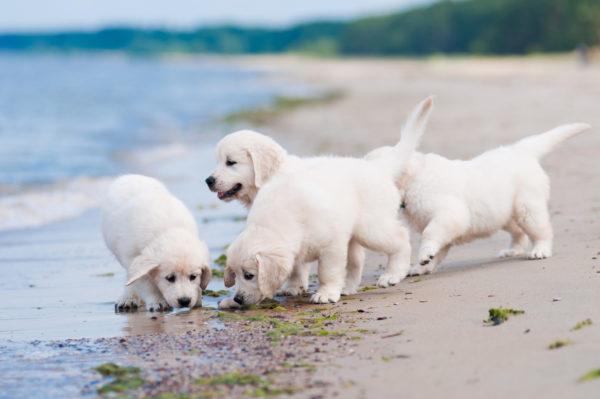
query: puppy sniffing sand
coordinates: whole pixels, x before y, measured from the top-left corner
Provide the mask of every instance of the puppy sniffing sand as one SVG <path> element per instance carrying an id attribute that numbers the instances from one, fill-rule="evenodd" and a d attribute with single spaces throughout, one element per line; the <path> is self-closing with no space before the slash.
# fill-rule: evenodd
<path id="1" fill-rule="evenodd" d="M 202 290 L 206 288 L 211 278 L 210 259 L 208 250 L 204 242 L 199 239 L 195 220 L 183 203 L 169 193 L 165 186 L 155 179 L 139 175 L 126 175 L 116 179 L 110 187 L 102 209 L 104 239 L 107 246 L 127 272 L 127 281 L 124 293 L 114 306 L 119 311 L 133 309 L 142 306 L 151 311 L 163 310 L 173 307 L 188 307 L 201 306 Z"/>
<path id="2" fill-rule="evenodd" d="M 468 161 L 450 160 L 435 154 L 414 153 L 404 174 L 397 182 L 400 189 L 404 194 L 404 213 L 412 226 L 423 234 L 418 257 L 418 264 L 410 274 L 430 273 L 444 259 L 452 245 L 466 243 L 475 239 L 486 237 L 502 229 L 511 234 L 512 242 L 509 248 L 499 253 L 499 257 L 524 255 L 529 239 L 533 245 L 528 254 L 528 259 L 543 259 L 552 255 L 553 233 L 548 210 L 550 180 L 540 165 L 539 160 L 561 142 L 590 128 L 588 124 L 572 124 L 561 126 L 545 133 L 528 137 L 513 144 L 486 152 Z M 374 159 L 391 156 L 391 148 L 385 147 L 373 151 L 366 157 Z"/>

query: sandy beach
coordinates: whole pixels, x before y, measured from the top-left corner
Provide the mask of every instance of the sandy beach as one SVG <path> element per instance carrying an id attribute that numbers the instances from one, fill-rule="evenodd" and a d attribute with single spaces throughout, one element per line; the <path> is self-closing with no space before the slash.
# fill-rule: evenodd
<path id="1" fill-rule="evenodd" d="M 295 58 L 289 57 L 232 58 L 226 62 L 267 71 L 274 77 L 307 84 L 323 91 L 341 93 L 335 100 L 310 104 L 279 113 L 258 126 L 238 123 L 272 135 L 294 154 L 333 154 L 359 156 L 376 147 L 397 142 L 403 118 L 418 101 L 434 93 L 437 104 L 420 150 L 465 159 L 502 144 L 570 122 L 588 122 L 596 128 L 565 143 L 542 162 L 552 180 L 551 212 L 555 235 L 554 257 L 539 262 L 522 258 L 497 260 L 494 256 L 509 243 L 504 233 L 454 249 L 435 275 L 408 278 L 393 288 L 373 288 L 383 257 L 369 254 L 361 292 L 332 305 L 310 305 L 307 298 L 279 299 L 281 304 L 246 312 L 219 312 L 209 308 L 174 316 L 161 314 L 119 316 L 119 332 L 115 337 L 28 343 L 10 342 L 0 345 L 0 358 L 6 360 L 0 370 L 6 377 L 0 398 L 31 394 L 47 383 L 49 397 L 92 397 L 111 381 L 92 369 L 105 361 L 140 367 L 143 383 L 124 390 L 130 397 L 272 397 L 292 395 L 301 398 L 483 398 L 593 398 L 599 393 L 600 379 L 578 383 L 580 376 L 600 367 L 600 179 L 599 134 L 600 64 L 583 67 L 571 56 L 537 58 L 396 60 Z M 197 203 L 202 179 L 192 172 L 211 163 L 210 159 L 185 165 L 191 174 L 171 182 L 187 203 Z M 95 258 L 107 263 L 105 251 L 98 255 L 98 232 L 80 234 L 66 221 L 64 241 L 76 236 Z M 508 307 L 525 311 L 497 327 L 484 324 L 489 308 Z M 4 244 L 27 243 L 20 251 L 32 251 L 36 240 L 24 234 L 3 239 Z M 22 384 L 26 374 L 31 388 L 11 391 L 11 384 Z M 116 265 L 97 268 L 93 273 L 119 272 Z M 590 318 L 593 325 L 573 331 L 575 324 Z M 569 344 L 556 350 L 547 347 L 559 339 Z M 239 213 L 240 208 L 224 207 L 220 212 Z M 230 384 L 217 380 L 225 374 L 235 381 Z M 417 248 L 419 236 L 412 234 L 413 249 Z M 110 314 L 97 323 L 112 323 Z M 209 224 L 200 227 L 210 235 Z M 210 215 L 210 209 L 203 209 L 202 216 Z M 97 222 L 97 214 L 86 215 Z M 101 292 L 107 298 L 115 293 Z"/>

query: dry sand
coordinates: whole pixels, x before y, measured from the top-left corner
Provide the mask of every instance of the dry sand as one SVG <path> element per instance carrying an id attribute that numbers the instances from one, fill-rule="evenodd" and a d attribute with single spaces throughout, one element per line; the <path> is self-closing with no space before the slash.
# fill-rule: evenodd
<path id="1" fill-rule="evenodd" d="M 570 122 L 587 122 L 597 127 L 563 144 L 542 162 L 552 181 L 551 213 L 555 232 L 555 255 L 549 260 L 531 261 L 523 259 L 495 260 L 494 255 L 508 244 L 508 236 L 503 233 L 453 250 L 439 272 L 427 277 L 407 279 L 397 287 L 362 293 L 363 302 L 349 301 L 341 310 L 362 310 L 360 327 L 378 332 L 364 337 L 351 352 L 340 354 L 332 366 L 318 369 L 316 374 L 339 388 L 340 397 L 471 398 L 554 398 L 599 397 L 600 379 L 580 384 L 577 378 L 600 365 L 600 64 L 582 67 L 571 57 L 512 59 L 436 59 L 425 61 L 380 60 L 321 60 L 273 57 L 243 61 L 330 89 L 344 91 L 344 98 L 327 106 L 306 107 L 283 116 L 262 128 L 301 153 L 363 154 L 374 147 L 396 142 L 404 115 L 421 99 L 430 94 L 437 94 L 436 107 L 421 150 L 453 158 L 468 158 L 493 147 Z M 526 313 L 496 327 L 483 326 L 489 308 L 501 306 L 523 309 Z M 366 282 L 373 282 L 381 259 L 373 256 L 368 261 Z M 574 344 L 551 351 L 547 346 L 557 339 L 568 339 Z M 595 325 L 578 331 L 569 331 L 578 321 L 591 318 Z M 388 338 L 382 336 L 399 332 L 403 334 Z"/>

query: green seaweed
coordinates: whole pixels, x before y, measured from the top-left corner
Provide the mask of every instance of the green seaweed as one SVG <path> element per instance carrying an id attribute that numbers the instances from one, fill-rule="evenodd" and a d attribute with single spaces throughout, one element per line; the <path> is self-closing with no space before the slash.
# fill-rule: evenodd
<path id="1" fill-rule="evenodd" d="M 367 286 L 360 288 L 359 291 L 364 292 L 365 292 L 377 289 L 379 287 L 375 286 Z"/>
<path id="2" fill-rule="evenodd" d="M 501 324 L 508 320 L 510 316 L 516 315 L 520 315 L 525 313 L 525 311 L 516 309 L 508 308 L 490 308 L 489 311 L 489 315 L 488 319 L 483 321 L 487 324 L 496 325 Z"/>
<path id="3" fill-rule="evenodd" d="M 551 350 L 559 349 L 560 348 L 573 344 L 573 342 L 569 340 L 557 340 L 548 345 L 548 349 Z"/>
<path id="4" fill-rule="evenodd" d="M 224 271 L 220 269 L 214 268 L 212 268 L 211 273 L 212 271 L 212 276 L 218 278 L 224 278 Z"/>
<path id="5" fill-rule="evenodd" d="M 579 382 L 584 382 L 589 381 L 600 378 L 600 368 L 589 371 L 578 379 Z"/>
<path id="6" fill-rule="evenodd" d="M 203 291 L 203 295 L 216 298 L 228 295 L 229 293 L 229 291 L 224 289 L 220 290 L 213 290 L 207 289 Z"/>
<path id="7" fill-rule="evenodd" d="M 225 254 L 221 254 L 219 257 L 214 260 L 214 263 L 222 267 L 226 267 L 227 257 Z"/>
<path id="8" fill-rule="evenodd" d="M 592 325 L 593 324 L 592 320 L 588 318 L 588 319 L 579 322 L 570 330 L 572 331 L 576 331 Z"/>
<path id="9" fill-rule="evenodd" d="M 102 273 L 94 275 L 97 277 L 111 277 L 115 276 L 115 273 L 113 272 L 105 272 L 107 273 Z"/>
<path id="10" fill-rule="evenodd" d="M 270 397 L 285 394 L 290 394 L 296 391 L 291 388 L 279 388 L 273 387 L 271 381 L 258 375 L 252 374 L 247 374 L 236 372 L 231 372 L 229 373 L 208 377 L 203 377 L 196 380 L 196 384 L 207 386 L 248 386 L 252 387 L 245 391 L 245 396 L 258 397 Z"/>
<path id="11" fill-rule="evenodd" d="M 121 367 L 114 363 L 106 363 L 94 368 L 94 370 L 98 372 L 105 377 L 113 377 L 113 380 L 103 385 L 96 390 L 100 394 L 105 394 L 111 392 L 123 392 L 136 389 L 143 385 L 145 381 L 140 377 L 141 370 L 136 367 Z"/>

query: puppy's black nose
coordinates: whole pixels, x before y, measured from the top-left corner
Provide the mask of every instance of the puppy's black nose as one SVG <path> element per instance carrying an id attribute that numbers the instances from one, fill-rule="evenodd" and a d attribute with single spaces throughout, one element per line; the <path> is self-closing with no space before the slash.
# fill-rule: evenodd
<path id="1" fill-rule="evenodd" d="M 236 294 L 234 298 L 234 300 L 237 304 L 242 305 L 243 305 L 244 301 L 244 299 L 242 295 Z"/>
<path id="2" fill-rule="evenodd" d="M 211 188 L 213 187 L 216 181 L 216 180 L 213 176 L 209 176 L 205 181 L 208 187 Z"/>
<path id="3" fill-rule="evenodd" d="M 178 302 L 181 307 L 189 307 L 190 303 L 191 303 L 191 299 L 188 297 L 180 297 L 182 298 L 178 298 Z"/>

